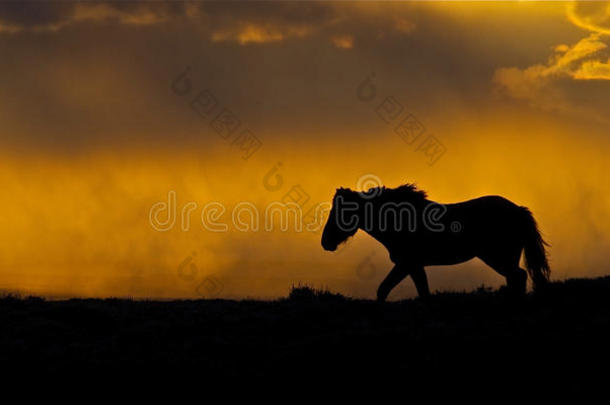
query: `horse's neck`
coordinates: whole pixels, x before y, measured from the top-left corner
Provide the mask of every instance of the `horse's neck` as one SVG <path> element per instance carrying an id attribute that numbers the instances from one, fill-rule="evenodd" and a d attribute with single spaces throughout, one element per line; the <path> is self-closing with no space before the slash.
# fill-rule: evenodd
<path id="1" fill-rule="evenodd" d="M 361 205 L 359 212 L 359 228 L 383 244 L 388 248 L 391 243 L 396 242 L 397 234 L 400 234 L 400 238 L 404 240 L 405 238 L 417 237 L 417 230 L 420 229 L 422 217 L 426 204 L 434 203 L 426 199 L 419 201 L 406 201 L 414 207 L 414 217 L 406 219 L 402 223 L 402 229 L 396 229 L 390 224 L 386 224 L 386 230 L 380 230 L 380 216 L 381 204 L 375 204 L 367 206 L 366 204 Z M 403 232 L 408 227 L 406 221 L 414 221 L 415 227 L 415 231 Z"/>

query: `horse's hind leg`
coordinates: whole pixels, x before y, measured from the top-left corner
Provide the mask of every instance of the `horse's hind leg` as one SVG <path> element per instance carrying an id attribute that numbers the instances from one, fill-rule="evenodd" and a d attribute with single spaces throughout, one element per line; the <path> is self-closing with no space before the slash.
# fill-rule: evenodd
<path id="1" fill-rule="evenodd" d="M 514 292 L 519 295 L 523 295 L 526 293 L 527 281 L 527 272 L 519 267 L 517 266 L 510 274 L 510 275 L 506 277 L 507 281 L 507 286 L 509 290 Z"/>
<path id="2" fill-rule="evenodd" d="M 502 256 L 498 255 L 485 255 L 479 256 L 481 260 L 494 269 L 498 273 L 506 278 L 508 290 L 513 294 L 518 295 L 524 295 L 526 291 L 527 279 L 527 272 L 519 267 L 520 251 L 518 254 L 514 254 Z"/>

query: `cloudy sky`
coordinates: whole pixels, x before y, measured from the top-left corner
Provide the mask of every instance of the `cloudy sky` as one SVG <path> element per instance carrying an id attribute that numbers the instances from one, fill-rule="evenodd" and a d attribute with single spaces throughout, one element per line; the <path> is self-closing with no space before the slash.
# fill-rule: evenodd
<path id="1" fill-rule="evenodd" d="M 359 234 L 338 253 L 323 252 L 315 232 L 239 231 L 231 216 L 238 203 L 249 203 L 260 211 L 273 202 L 299 199 L 305 212 L 320 202 L 329 201 L 338 186 L 357 187 L 379 178 L 387 187 L 414 181 L 438 202 L 453 202 L 488 194 L 500 194 L 533 210 L 551 247 L 554 278 L 606 275 L 610 225 L 609 140 L 610 116 L 610 6 L 603 2 L 586 3 L 288 2 L 56 2 L 0 2 L 0 178 L 4 189 L 0 197 L 0 289 L 50 295 L 165 297 L 269 297 L 285 295 L 292 284 L 305 283 L 368 298 L 392 265 L 384 249 L 365 234 Z M 482 284 L 499 285 L 503 280 L 475 259 L 463 265 L 428 270 L 432 289 L 472 289 Z M 226 232 L 205 228 L 200 217 L 211 204 L 221 204 L 226 210 L 217 221 L 228 224 Z M 176 208 L 173 225 L 161 230 L 149 218 L 162 201 Z M 408 280 L 390 296 L 395 299 L 413 295 L 414 288 Z M 400 123 L 410 123 L 411 133 L 396 130 Z"/>

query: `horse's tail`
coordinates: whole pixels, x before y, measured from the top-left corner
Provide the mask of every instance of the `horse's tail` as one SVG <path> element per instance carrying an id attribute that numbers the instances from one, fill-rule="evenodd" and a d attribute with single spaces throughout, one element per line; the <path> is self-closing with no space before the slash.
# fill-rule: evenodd
<path id="1" fill-rule="evenodd" d="M 525 234 L 524 241 L 524 252 L 526 268 L 534 284 L 534 290 L 543 286 L 549 281 L 551 272 L 546 251 L 544 246 L 549 246 L 543 239 L 538 228 L 537 223 L 529 209 L 525 207 L 520 207 L 524 215 L 524 230 Z"/>

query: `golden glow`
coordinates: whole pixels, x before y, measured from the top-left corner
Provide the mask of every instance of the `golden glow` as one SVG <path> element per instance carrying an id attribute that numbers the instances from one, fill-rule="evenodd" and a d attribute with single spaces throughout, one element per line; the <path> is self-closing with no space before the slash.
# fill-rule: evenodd
<path id="1" fill-rule="evenodd" d="M 342 49 L 352 49 L 354 45 L 354 40 L 352 36 L 348 35 L 339 35 L 341 36 L 336 36 L 332 38 L 332 41 L 335 46 L 336 47 Z"/>
<path id="2" fill-rule="evenodd" d="M 569 129 L 532 121 L 530 131 L 518 135 L 510 128 L 511 116 L 498 116 L 479 128 L 464 126 L 438 165 L 441 170 L 431 170 L 417 153 L 408 149 L 392 135 L 347 146 L 339 141 L 328 141 L 294 151 L 289 143 L 276 145 L 271 155 L 248 163 L 233 161 L 227 165 L 227 154 L 203 159 L 196 153 L 158 153 L 146 155 L 130 153 L 130 158 L 102 153 L 72 160 L 38 156 L 24 159 L 3 158 L 0 174 L 4 189 L 0 203 L 3 212 L 0 255 L 1 283 L 6 288 L 54 295 L 164 297 L 197 297 L 197 285 L 209 275 L 223 281 L 223 296 L 277 296 L 285 294 L 291 283 L 306 282 L 328 286 L 346 293 L 372 296 L 375 284 L 390 266 L 385 251 L 366 235 L 360 233 L 342 255 L 325 252 L 319 247 L 319 234 L 274 231 L 240 232 L 231 225 L 230 210 L 241 201 L 250 201 L 262 211 L 268 203 L 281 200 L 294 184 L 300 184 L 313 201 L 328 201 L 337 186 L 353 187 L 365 168 L 380 177 L 389 187 L 413 180 L 429 192 L 432 199 L 442 202 L 453 202 L 487 194 L 501 194 L 533 209 L 547 238 L 553 243 L 552 256 L 556 275 L 585 275 L 601 271 L 609 236 L 605 229 L 610 229 L 610 186 L 605 179 L 610 166 L 603 152 L 610 146 L 602 137 L 595 145 L 572 137 Z M 155 231 L 147 218 L 152 204 L 167 200 L 168 190 L 176 191 L 178 213 L 189 202 L 196 202 L 188 231 L 181 229 L 180 217 L 168 232 Z M 217 233 L 204 229 L 199 218 L 203 205 L 216 200 L 229 208 L 220 221 L 229 224 L 229 232 Z M 282 174 L 285 183 L 279 191 L 266 190 L 262 180 L 274 164 L 274 154 L 286 162 Z M 178 268 L 191 255 L 199 273 L 193 282 L 179 277 Z M 493 284 L 502 281 L 492 272 L 473 262 L 463 274 L 476 271 L 477 277 Z M 375 277 L 370 280 L 359 277 L 355 270 L 371 253 Z M 459 281 L 435 280 L 437 289 L 465 285 L 466 276 Z M 310 165 L 308 156 L 317 153 L 317 165 Z M 432 270 L 431 278 L 444 274 L 442 270 Z M 411 292 L 406 285 L 403 295 Z"/>
<path id="3" fill-rule="evenodd" d="M 319 234 L 281 230 L 241 232 L 232 225 L 231 209 L 243 201 L 263 210 L 273 201 L 280 201 L 298 184 L 309 196 L 305 212 L 315 203 L 329 201 L 337 187 L 355 187 L 360 176 L 374 174 L 390 187 L 414 181 L 437 202 L 453 202 L 495 193 L 531 208 L 551 246 L 554 277 L 589 276 L 607 273 L 607 251 L 610 241 L 610 173 L 607 100 L 610 71 L 608 5 L 529 2 L 441 3 L 343 2 L 281 3 L 284 8 L 258 10 L 219 2 L 209 9 L 190 2 L 182 14 L 160 2 L 121 8 L 103 2 L 79 5 L 59 18 L 32 22 L 0 20 L 0 49 L 10 55 L 0 71 L 7 80 L 0 97 L 0 183 L 0 289 L 55 296 L 199 297 L 204 280 L 223 286 L 215 292 L 224 297 L 274 297 L 285 295 L 292 284 L 306 283 L 369 298 L 391 265 L 385 250 L 365 234 L 359 234 L 338 254 L 322 251 Z M 195 113 L 188 97 L 173 94 L 170 81 L 187 65 L 192 66 L 192 94 L 206 88 L 263 141 L 263 149 L 246 161 L 210 128 L 210 120 Z M 380 100 L 392 95 L 448 148 L 446 153 L 433 167 L 377 115 Z M 469 289 L 484 283 L 498 286 L 503 280 L 476 260 L 455 268 L 433 269 L 429 275 L 433 289 Z M 149 222 L 150 209 L 174 192 L 178 217 L 172 229 L 157 231 Z M 201 226 L 201 209 L 212 201 L 228 208 L 219 221 L 229 226 L 228 232 L 213 232 Z M 375 72 L 377 100 L 367 103 L 356 96 L 356 87 L 369 72 Z M 265 187 L 265 177 L 276 166 L 283 182 L 277 189 Z M 403 283 L 397 297 L 413 295 L 411 283 Z M 188 230 L 180 216 L 185 206 L 191 206 Z"/>
<path id="4" fill-rule="evenodd" d="M 573 73 L 573 78 L 581 80 L 610 80 L 610 60 L 605 63 L 598 60 L 592 60 L 588 61 L 585 61 L 576 72 Z"/>
<path id="5" fill-rule="evenodd" d="M 260 43 L 280 41 L 284 38 L 284 35 L 277 29 L 270 27 L 263 27 L 249 24 L 237 33 L 225 32 L 215 32 L 212 36 L 212 41 L 223 41 L 235 39 L 238 42 L 243 45 L 250 43 Z"/>
<path id="6" fill-rule="evenodd" d="M 567 15 L 570 21 L 577 26 L 590 31 L 606 35 L 610 35 L 610 3 L 605 1 L 595 2 L 570 2 L 567 6 Z"/>
<path id="7" fill-rule="evenodd" d="M 143 8 L 136 8 L 131 11 L 125 10 L 118 10 L 107 5 L 103 4 L 79 4 L 76 8 L 73 18 L 75 22 L 84 21 L 100 21 L 112 19 L 118 19 L 122 24 L 145 25 L 155 24 L 166 21 L 167 17 L 159 13 L 154 13 L 150 10 Z"/>

